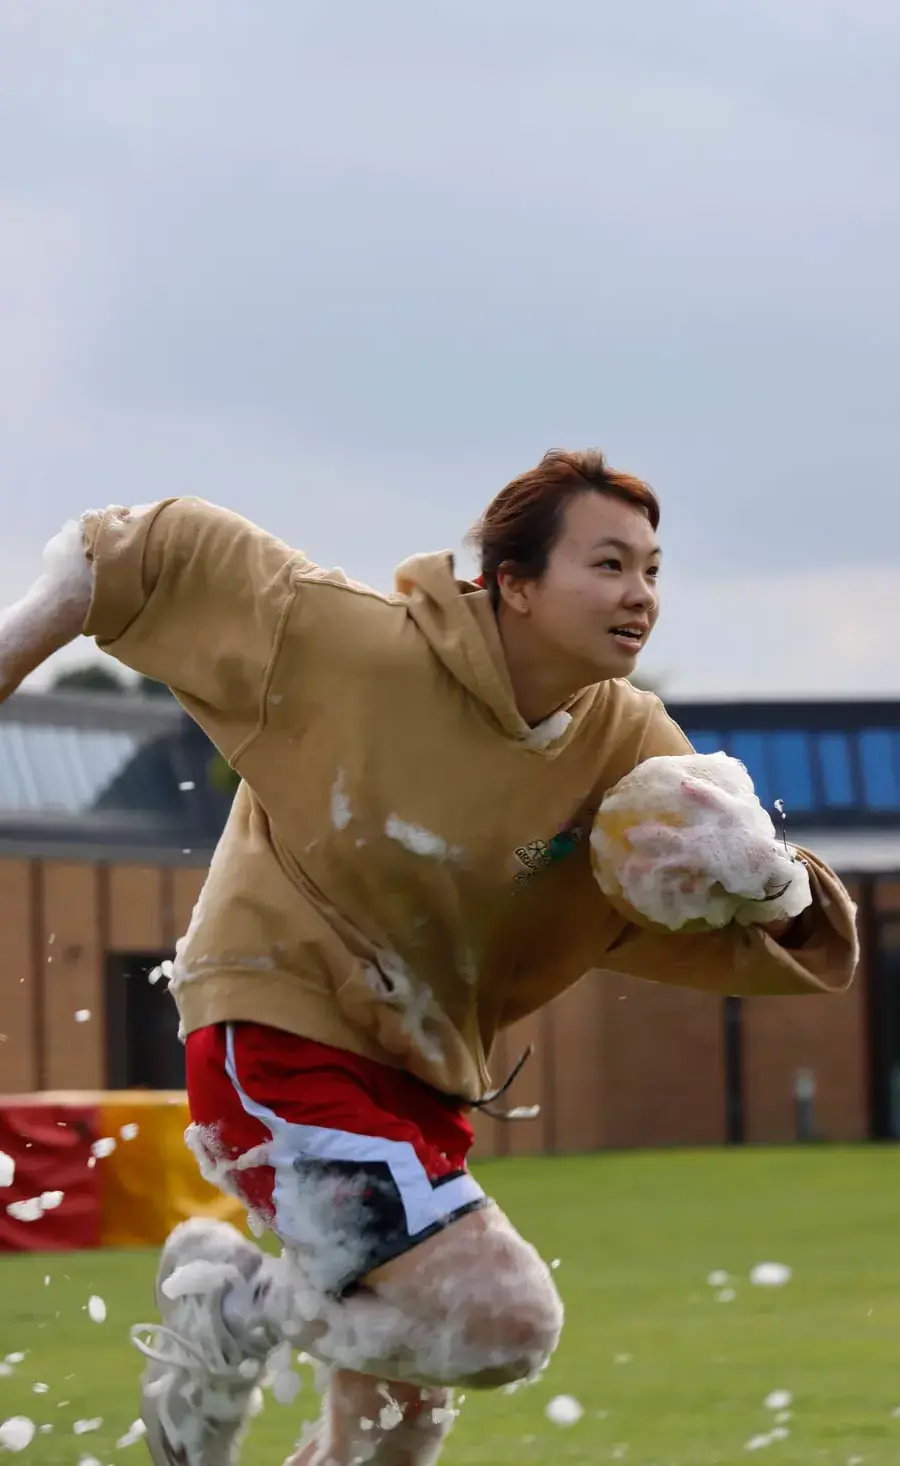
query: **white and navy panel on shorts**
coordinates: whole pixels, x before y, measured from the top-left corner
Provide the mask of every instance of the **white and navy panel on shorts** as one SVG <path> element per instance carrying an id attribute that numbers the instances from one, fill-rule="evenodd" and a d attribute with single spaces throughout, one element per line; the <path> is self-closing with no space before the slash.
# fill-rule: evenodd
<path id="1" fill-rule="evenodd" d="M 409 1251 L 463 1216 L 488 1206 L 488 1198 L 474 1177 L 464 1169 L 431 1179 L 411 1143 L 324 1127 L 288 1122 L 246 1094 L 236 1072 L 233 1029 L 229 1023 L 226 1032 L 226 1071 L 246 1113 L 260 1121 L 272 1135 L 265 1159 L 274 1172 L 272 1229 L 284 1244 L 296 1250 L 299 1263 L 314 1285 L 331 1296 L 347 1296 L 358 1289 L 370 1271 Z"/>

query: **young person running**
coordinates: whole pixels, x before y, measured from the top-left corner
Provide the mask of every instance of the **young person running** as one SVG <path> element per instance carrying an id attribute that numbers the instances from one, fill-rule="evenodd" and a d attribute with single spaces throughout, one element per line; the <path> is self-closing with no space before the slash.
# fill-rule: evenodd
<path id="1" fill-rule="evenodd" d="M 658 617 L 658 502 L 651 488 L 590 452 L 555 452 L 501 490 L 477 530 L 481 583 L 459 583 L 449 553 L 417 555 L 399 567 L 394 594 L 380 595 L 316 564 L 237 515 L 194 498 L 87 513 L 47 548 L 44 576 L 0 622 L 0 694 L 7 696 L 38 663 L 83 631 L 127 667 L 168 684 L 243 780 L 187 933 L 178 946 L 172 984 L 186 1042 L 192 1144 L 203 1165 L 283 1241 L 283 1256 L 274 1260 L 227 1225 L 198 1219 L 176 1228 L 161 1254 L 157 1294 L 161 1313 L 144 1378 L 143 1412 L 155 1466 L 225 1466 L 234 1459 L 254 1380 L 277 1345 L 305 1349 L 331 1369 L 323 1418 L 293 1466 L 365 1460 L 411 1466 L 435 1462 L 452 1417 L 450 1387 L 491 1388 L 534 1375 L 553 1353 L 564 1315 L 549 1271 L 465 1169 L 472 1132 L 467 1112 L 492 1096 L 488 1060 L 494 1036 L 596 968 L 732 994 L 840 991 L 851 981 L 857 953 L 852 904 L 831 870 L 803 851 L 813 901 L 796 921 L 763 904 L 756 924 L 671 934 L 620 914 L 592 877 L 587 836 L 605 792 L 646 759 L 691 751 L 658 700 L 626 681 Z M 763 870 L 783 860 L 773 841 L 755 852 Z"/>

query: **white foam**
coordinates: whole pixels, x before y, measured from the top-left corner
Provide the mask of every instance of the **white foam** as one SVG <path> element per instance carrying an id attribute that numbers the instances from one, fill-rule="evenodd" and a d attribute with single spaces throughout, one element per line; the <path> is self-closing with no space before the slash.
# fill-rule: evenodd
<path id="1" fill-rule="evenodd" d="M 391 839 L 396 841 L 413 854 L 427 858 L 442 860 L 459 857 L 460 852 L 458 847 L 452 847 L 441 837 L 421 826 L 401 820 L 397 815 L 392 813 L 388 817 L 385 823 L 385 833 Z"/>
<path id="2" fill-rule="evenodd" d="M 209 1294 L 214 1292 L 225 1283 L 241 1281 L 240 1271 L 234 1264 L 230 1263 L 208 1261 L 200 1259 L 185 1264 L 175 1269 L 162 1283 L 161 1290 L 168 1299 L 176 1299 L 184 1296 Z"/>
<path id="3" fill-rule="evenodd" d="M 529 730 L 528 734 L 524 740 L 527 747 L 537 750 L 543 750 L 562 737 L 572 722 L 572 715 L 566 711 L 559 710 Z"/>
<path id="4" fill-rule="evenodd" d="M 331 796 L 331 817 L 333 826 L 339 830 L 345 829 L 352 820 L 352 812 L 350 802 L 346 791 L 344 770 L 340 770 L 332 787 Z"/>
<path id="5" fill-rule="evenodd" d="M 0 1426 L 0 1447 L 8 1451 L 15 1453 L 25 1450 L 31 1443 L 34 1437 L 36 1429 L 34 1422 L 23 1416 L 17 1416 L 6 1419 Z"/>
<path id="6" fill-rule="evenodd" d="M 396 1400 L 392 1399 L 380 1409 L 378 1417 L 378 1425 L 382 1430 L 387 1431 L 398 1428 L 403 1423 L 404 1415 L 402 1408 Z"/>
<path id="7" fill-rule="evenodd" d="M 116 1449 L 122 1449 L 129 1447 L 144 1438 L 146 1434 L 146 1426 L 142 1419 L 136 1419 L 129 1428 L 127 1432 L 120 1437 L 116 1442 Z"/>
<path id="8" fill-rule="evenodd" d="M 44 548 L 42 572 L 22 599 L 0 613 L 0 643 L 3 659 L 0 663 L 0 685 L 17 685 L 33 660 L 35 651 L 56 638 L 61 645 L 79 634 L 90 605 L 92 590 L 92 570 L 85 553 L 81 524 L 73 520 L 66 523 Z"/>
<path id="9" fill-rule="evenodd" d="M 566 1395 L 559 1395 L 550 1400 L 545 1409 L 546 1418 L 556 1425 L 563 1426 L 570 1426 L 576 1423 L 584 1416 L 584 1408 L 574 1397 Z"/>
<path id="10" fill-rule="evenodd" d="M 91 1320 L 96 1323 L 101 1323 L 105 1321 L 107 1316 L 107 1310 L 105 1302 L 102 1297 L 95 1295 L 91 1295 L 88 1302 L 88 1313 Z"/>
<path id="11" fill-rule="evenodd" d="M 778 842 L 772 820 L 758 800 L 749 775 L 740 761 L 720 753 L 655 757 L 645 760 L 623 778 L 603 799 L 591 835 L 592 863 L 601 889 L 609 896 L 621 895 L 636 910 L 658 925 L 677 931 L 693 920 L 720 928 L 734 920 L 744 924 L 797 917 L 812 901 L 808 869 Z"/>
<path id="12" fill-rule="evenodd" d="M 443 1017 L 429 985 L 417 978 L 397 954 L 389 951 L 379 951 L 377 963 L 364 966 L 363 974 L 367 983 L 385 1003 L 396 1010 L 399 1016 L 401 1029 L 429 1063 L 439 1064 L 443 1057 L 441 1046 L 435 1034 L 431 1031 Z"/>
<path id="13" fill-rule="evenodd" d="M 28 1223 L 39 1220 L 43 1215 L 44 1208 L 40 1197 L 34 1197 L 17 1202 L 9 1203 L 6 1208 L 7 1213 L 15 1220 Z"/>
<path id="14" fill-rule="evenodd" d="M 7 1188 L 12 1185 L 15 1173 L 15 1162 L 11 1156 L 4 1152 L 0 1151 L 0 1188 Z"/>
<path id="15" fill-rule="evenodd" d="M 779 1263 L 764 1262 L 756 1265 L 750 1273 L 750 1281 L 754 1286 L 771 1287 L 781 1287 L 788 1283 L 792 1276 L 792 1271 L 789 1266 Z"/>

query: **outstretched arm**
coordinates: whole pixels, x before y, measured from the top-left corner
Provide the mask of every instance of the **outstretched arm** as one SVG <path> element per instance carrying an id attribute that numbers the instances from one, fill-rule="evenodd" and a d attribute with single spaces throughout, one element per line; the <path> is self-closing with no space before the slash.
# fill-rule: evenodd
<path id="1" fill-rule="evenodd" d="M 83 632 L 122 664 L 168 685 L 228 757 L 235 756 L 258 726 L 266 676 L 294 595 L 298 572 L 311 570 L 310 561 L 240 516 L 198 499 L 182 498 L 133 509 L 115 507 L 86 513 L 77 524 L 67 525 L 45 551 L 44 570 L 24 599 L 0 617 L 0 696 L 6 697 L 47 657 Z"/>
<path id="2" fill-rule="evenodd" d="M 72 520 L 46 545 L 42 572 L 23 598 L 0 614 L 0 702 L 9 697 L 28 676 L 56 652 L 79 636 L 90 605 L 92 586 L 91 568 L 85 554 L 83 537 L 80 524 Z"/>

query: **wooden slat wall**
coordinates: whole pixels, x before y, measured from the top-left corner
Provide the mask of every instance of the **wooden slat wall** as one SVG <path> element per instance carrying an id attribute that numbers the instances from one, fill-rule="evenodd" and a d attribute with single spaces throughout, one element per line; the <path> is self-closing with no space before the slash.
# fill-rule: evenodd
<path id="1" fill-rule="evenodd" d="M 34 867 L 27 861 L 1 859 L 0 864 L 0 1092 L 27 1092 L 43 1086 L 43 1078 L 39 1071 L 36 1037 L 36 1028 L 39 1020 L 38 1001 L 32 956 L 34 941 L 32 909 L 34 905 L 32 891 Z"/>
<path id="2" fill-rule="evenodd" d="M 166 949 L 170 942 L 164 918 L 163 878 L 170 873 L 154 867 L 125 865 L 110 867 L 108 873 L 109 897 L 109 922 L 108 945 L 110 950 L 120 952 L 149 952 Z"/>
<path id="3" fill-rule="evenodd" d="M 46 1070 L 45 1083 L 48 1089 L 92 1089 L 103 1081 L 105 1046 L 105 1000 L 103 979 L 105 936 L 100 923 L 100 890 L 96 866 L 76 862 L 48 861 L 43 863 L 43 906 L 41 920 L 39 980 L 43 983 L 44 1040 Z M 75 1013 L 86 1009 L 90 1015 L 88 1021 L 76 1022 Z"/>
<path id="4" fill-rule="evenodd" d="M 475 1114 L 476 1158 L 589 1151 L 608 1147 L 720 1143 L 725 1137 L 722 1008 L 719 999 L 682 989 L 593 973 L 546 1008 L 501 1036 L 490 1061 L 495 1082 L 501 1082 L 526 1044 L 535 1043 L 535 1054 L 503 1101 L 505 1105 L 541 1104 L 538 1120 L 506 1123 Z M 47 1088 L 102 1088 L 106 1082 L 106 952 L 169 952 L 187 927 L 206 869 L 2 859 L 0 863 L 0 1036 L 0 1093 Z M 748 1140 L 779 1142 L 793 1137 L 792 1078 L 798 1067 L 814 1067 L 819 1083 L 817 1115 L 828 1139 L 854 1139 L 866 1134 L 865 980 L 862 975 L 846 998 L 756 999 L 744 1003 L 745 1108 Z M 900 882 L 884 882 L 875 899 L 882 910 L 900 909 Z M 73 1017 L 78 1009 L 90 1009 L 91 1021 L 78 1025 Z"/>
<path id="5" fill-rule="evenodd" d="M 746 1140 L 772 1143 L 791 1142 L 796 1134 L 794 1087 L 797 1070 L 810 1069 L 816 1078 L 815 1119 L 823 1135 L 830 1141 L 849 1142 L 865 1139 L 869 1129 L 866 985 L 860 976 L 847 993 L 839 996 L 760 997 L 745 1000 L 743 1007 L 744 1047 L 744 1108 Z M 847 882 L 851 897 L 858 902 L 860 893 L 857 884 Z"/>

